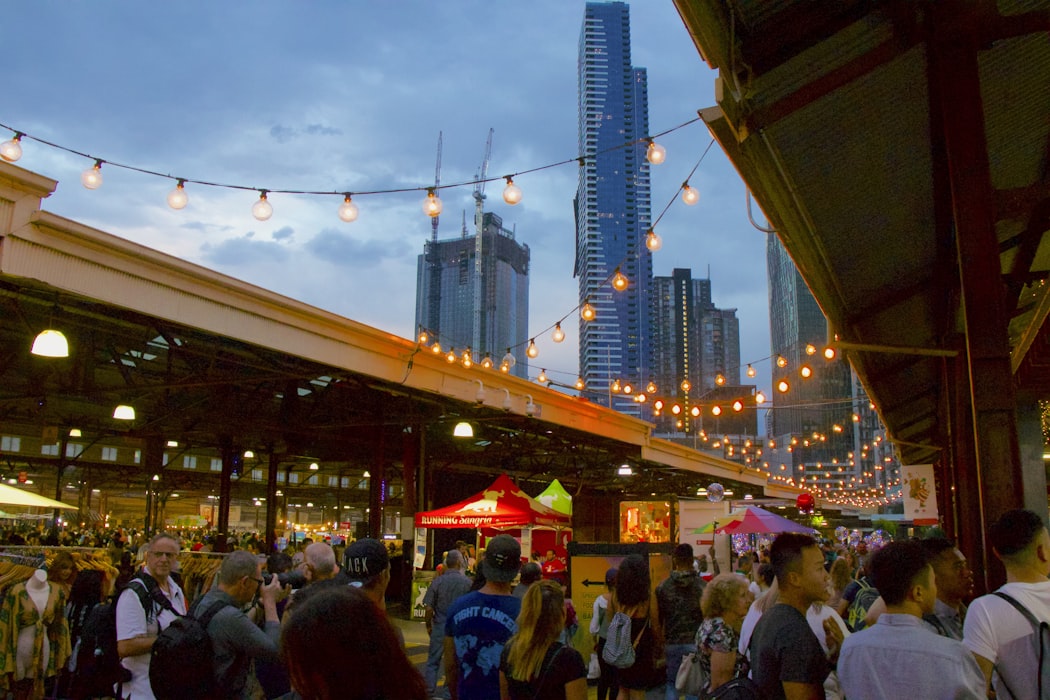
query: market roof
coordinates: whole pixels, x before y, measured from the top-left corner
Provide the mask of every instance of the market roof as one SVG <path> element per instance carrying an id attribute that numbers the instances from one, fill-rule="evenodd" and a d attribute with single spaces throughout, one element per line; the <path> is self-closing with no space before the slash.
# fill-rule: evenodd
<path id="1" fill-rule="evenodd" d="M 986 331 L 965 320 L 955 236 L 964 222 L 964 239 L 977 223 L 965 219 L 986 216 L 995 240 L 976 250 L 962 239 L 964 257 L 997 256 L 999 274 L 974 293 L 991 303 L 1002 292 L 1015 385 L 1039 399 L 1050 395 L 1050 348 L 1046 325 L 1050 304 L 1050 170 L 1048 164 L 1050 121 L 1050 4 L 1043 1 L 880 3 L 861 1 L 674 0 L 703 60 L 719 72 L 716 88 L 718 107 L 700 110 L 703 118 L 742 176 L 819 302 L 861 377 L 906 464 L 936 460 L 952 430 L 944 359 L 966 349 L 965 334 Z M 992 205 L 980 209 L 984 191 Z"/>

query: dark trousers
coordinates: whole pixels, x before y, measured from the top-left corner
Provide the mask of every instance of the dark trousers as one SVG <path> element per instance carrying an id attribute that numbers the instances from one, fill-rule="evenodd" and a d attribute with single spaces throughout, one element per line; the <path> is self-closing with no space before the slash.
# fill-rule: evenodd
<path id="1" fill-rule="evenodd" d="M 603 650 L 607 639 L 599 637 L 596 651 L 599 661 L 600 675 L 597 685 L 597 700 L 616 700 L 619 689 L 619 685 L 617 677 L 618 669 L 604 661 L 603 655 Z"/>

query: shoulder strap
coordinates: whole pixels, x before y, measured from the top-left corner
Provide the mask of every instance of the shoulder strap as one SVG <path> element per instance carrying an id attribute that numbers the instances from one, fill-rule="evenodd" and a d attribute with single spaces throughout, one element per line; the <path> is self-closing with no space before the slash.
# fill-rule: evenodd
<path id="1" fill-rule="evenodd" d="M 203 628 L 206 630 L 215 616 L 223 609 L 228 606 L 232 607 L 231 603 L 220 600 L 206 608 L 202 614 L 198 615 L 196 611 L 201 606 L 197 604 L 194 605 L 192 615 L 195 619 L 199 621 Z"/>
<path id="2" fill-rule="evenodd" d="M 542 697 L 542 693 L 540 692 L 545 686 L 550 669 L 557 657 L 565 647 L 563 644 L 555 642 L 558 645 L 556 649 L 542 669 L 539 676 L 539 683 L 536 689 L 535 697 Z"/>
<path id="3" fill-rule="evenodd" d="M 159 583 L 149 574 L 144 571 L 142 571 L 128 582 L 128 587 L 137 582 L 141 585 L 136 588 L 136 593 L 145 611 L 150 615 L 149 602 L 151 601 L 180 618 L 182 614 L 175 610 L 171 602 L 159 587 Z"/>
<path id="4" fill-rule="evenodd" d="M 1045 664 L 1044 629 L 1050 630 L 1050 623 L 1040 621 L 1022 604 L 1011 596 L 1000 591 L 993 591 L 994 595 L 1010 603 L 1035 629 L 1035 633 L 1037 637 L 1039 667 L 1037 672 L 1039 697 L 1042 697 L 1043 681 L 1043 668 Z M 1005 680 L 1000 672 L 1000 680 L 1005 684 Z M 1013 691 L 1007 687 L 1008 692 L 1014 697 Z"/>
<path id="5" fill-rule="evenodd" d="M 647 616 L 644 623 L 642 628 L 637 635 L 634 640 L 632 646 L 637 650 L 641 638 L 649 624 L 649 617 Z"/>

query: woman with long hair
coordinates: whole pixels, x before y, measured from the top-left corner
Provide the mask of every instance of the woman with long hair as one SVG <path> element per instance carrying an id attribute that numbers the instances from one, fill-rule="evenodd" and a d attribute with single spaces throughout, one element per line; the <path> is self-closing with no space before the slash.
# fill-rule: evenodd
<path id="1" fill-rule="evenodd" d="M 624 612 L 631 620 L 631 638 L 634 643 L 635 661 L 632 666 L 618 669 L 619 691 L 618 700 L 662 700 L 665 694 L 666 680 L 666 663 L 663 646 L 662 626 L 658 616 L 658 610 L 652 595 L 651 579 L 647 560 L 640 555 L 633 554 L 624 558 L 618 569 L 615 588 L 615 607 L 611 612 Z"/>
<path id="2" fill-rule="evenodd" d="M 845 557 L 838 557 L 832 564 L 829 572 L 831 583 L 831 595 L 826 604 L 831 607 L 837 609 L 843 597 L 844 592 L 846 588 L 852 580 L 852 570 L 850 562 Z"/>
<path id="3" fill-rule="evenodd" d="M 426 700 L 427 694 L 424 679 L 408 658 L 391 624 L 382 611 L 359 589 L 347 586 L 325 587 L 306 586 L 293 608 L 286 611 L 281 637 L 281 655 L 287 667 L 292 686 L 304 700 Z"/>
<path id="4" fill-rule="evenodd" d="M 564 595 L 561 585 L 553 580 L 543 580 L 533 584 L 523 596 L 521 611 L 517 619 L 517 632 L 508 640 L 502 652 L 500 668 L 500 686 L 501 700 L 585 700 L 587 696 L 587 671 L 580 654 L 575 649 L 558 641 L 564 629 L 566 616 Z"/>
<path id="5" fill-rule="evenodd" d="M 702 690 L 708 695 L 730 680 L 748 672 L 748 662 L 738 649 L 741 626 L 754 598 L 749 588 L 749 583 L 741 574 L 720 574 L 706 585 L 701 601 L 704 620 L 697 631 L 696 644 L 700 657 L 699 662 L 709 680 L 709 685 Z"/>

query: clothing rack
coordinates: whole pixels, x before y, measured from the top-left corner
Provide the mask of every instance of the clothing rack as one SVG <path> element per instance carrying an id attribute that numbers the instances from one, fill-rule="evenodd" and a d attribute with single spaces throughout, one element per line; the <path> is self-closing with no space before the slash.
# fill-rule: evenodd
<path id="1" fill-rule="evenodd" d="M 43 551 L 38 554 L 18 553 L 11 553 L 4 551 L 0 551 L 0 556 L 18 565 L 29 566 L 34 568 L 38 568 L 44 564 L 45 558 Z"/>

